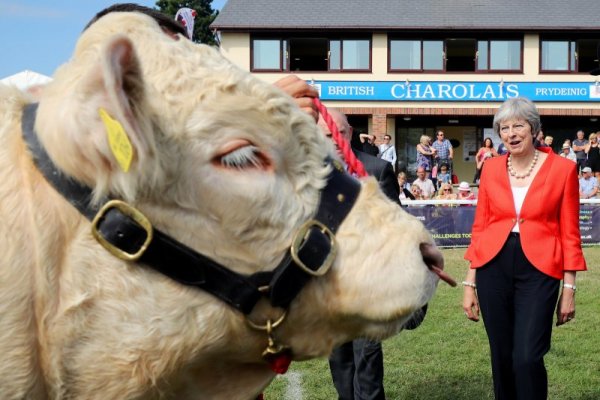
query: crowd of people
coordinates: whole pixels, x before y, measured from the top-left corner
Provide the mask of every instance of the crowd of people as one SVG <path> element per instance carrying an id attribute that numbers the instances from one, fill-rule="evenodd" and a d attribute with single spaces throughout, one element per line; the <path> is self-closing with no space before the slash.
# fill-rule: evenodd
<path id="1" fill-rule="evenodd" d="M 421 200 L 438 199 L 453 199 L 460 196 L 461 191 L 458 187 L 458 193 L 454 193 L 454 185 L 458 179 L 452 172 L 452 164 L 453 152 L 451 143 L 444 136 L 444 132 L 439 129 L 436 133 L 437 140 L 433 141 L 429 135 L 421 135 L 420 142 L 416 145 L 417 179 L 410 185 L 406 183 L 406 174 L 402 173 L 402 177 L 398 176 L 407 186 L 407 192 L 401 193 L 401 199 Z M 600 132 L 590 134 L 586 140 L 583 130 L 578 130 L 575 140 L 566 139 L 562 145 L 558 155 L 576 163 L 579 176 L 580 192 L 580 199 L 594 199 L 600 196 L 600 144 L 599 140 Z M 486 137 L 481 148 L 477 152 L 475 156 L 476 165 L 473 183 L 478 186 L 485 161 L 508 153 L 504 143 L 500 143 L 496 149 L 491 137 Z M 545 135 L 541 129 L 533 140 L 534 147 L 551 149 L 554 142 L 554 137 Z M 474 193 L 468 194 L 474 198 Z M 468 185 L 465 181 L 460 184 Z"/>
<path id="2" fill-rule="evenodd" d="M 451 142 L 445 138 L 444 130 L 436 130 L 434 141 L 429 135 L 421 135 L 419 142 L 415 147 L 416 155 L 416 178 L 412 183 L 408 182 L 408 175 L 403 171 L 399 171 L 397 177 L 400 187 L 400 200 L 461 199 L 461 193 L 465 193 L 469 199 L 476 199 L 476 194 L 471 189 L 462 191 L 458 184 L 458 178 L 453 172 L 453 163 L 454 151 Z M 600 149 L 599 140 L 600 132 L 590 134 L 586 140 L 584 131 L 578 130 L 575 140 L 566 139 L 563 144 L 558 154 L 576 163 L 580 179 L 580 199 L 591 199 L 598 198 L 600 191 Z M 358 133 L 360 144 L 359 150 L 388 162 L 395 170 L 398 160 L 396 149 L 389 134 L 385 134 L 381 139 L 383 143 L 376 145 L 377 138 L 373 133 Z M 496 147 L 490 137 L 486 137 L 475 155 L 476 166 L 472 184 L 478 186 L 485 161 L 508 153 L 503 142 Z M 554 137 L 545 135 L 541 129 L 534 139 L 533 144 L 536 148 L 543 147 L 552 148 Z M 460 186 L 464 188 L 469 184 L 463 181 Z"/>
<path id="3" fill-rule="evenodd" d="M 598 198 L 600 179 L 600 148 L 598 138 L 600 132 L 592 132 L 586 140 L 584 131 L 580 130 L 576 132 L 576 137 L 573 141 L 566 139 L 563 143 L 559 152 L 559 156 L 567 159 L 577 164 L 577 169 L 579 177 L 579 197 L 582 199 L 593 199 Z M 554 140 L 553 136 L 545 136 L 541 130 L 536 137 L 534 143 L 535 147 L 540 148 L 546 147 L 552 149 L 552 145 Z"/>

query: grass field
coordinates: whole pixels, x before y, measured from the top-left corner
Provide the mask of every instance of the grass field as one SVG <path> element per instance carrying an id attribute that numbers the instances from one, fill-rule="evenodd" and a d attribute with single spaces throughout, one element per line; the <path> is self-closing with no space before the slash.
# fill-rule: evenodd
<path id="1" fill-rule="evenodd" d="M 474 323 L 466 319 L 462 310 L 462 287 L 452 288 L 445 284 L 439 284 L 437 293 L 431 302 L 426 319 L 420 327 L 413 331 L 405 331 L 384 342 L 385 376 L 385 390 L 388 399 L 417 400 L 454 399 L 465 400 L 493 399 L 488 345 L 482 322 Z M 576 318 L 568 324 L 554 329 L 552 347 L 545 359 L 549 377 L 549 399 L 566 400 L 600 400 L 600 386 L 600 273 L 596 267 L 600 264 L 600 247 L 590 247 L 584 249 L 589 271 L 577 275 L 577 309 Z M 277 377 L 265 392 L 265 400 L 283 399 L 298 400 L 337 399 L 326 359 L 313 361 L 293 363 L 287 374 Z M 458 281 L 462 281 L 467 263 L 462 258 L 465 249 L 444 249 L 447 271 Z"/>

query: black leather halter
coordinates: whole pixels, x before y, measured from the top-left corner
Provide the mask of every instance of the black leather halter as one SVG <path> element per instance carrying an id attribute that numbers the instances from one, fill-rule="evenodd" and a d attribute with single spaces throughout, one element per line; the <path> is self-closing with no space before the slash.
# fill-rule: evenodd
<path id="1" fill-rule="evenodd" d="M 23 134 L 36 165 L 51 185 L 81 213 L 92 222 L 92 233 L 102 246 L 118 258 L 128 261 L 136 261 L 148 266 L 182 284 L 200 288 L 222 300 L 247 316 L 262 296 L 267 297 L 273 306 L 287 308 L 311 277 L 324 275 L 332 265 L 336 252 L 335 233 L 353 206 L 360 191 L 360 182 L 347 174 L 336 162 L 326 161 L 334 165 L 321 194 L 319 207 L 314 218 L 303 224 L 296 232 L 289 250 L 278 266 L 272 271 L 255 273 L 249 276 L 237 273 L 186 246 L 153 227 L 151 223 L 139 210 L 122 201 L 105 199 L 96 206 L 90 203 L 92 190 L 67 176 L 55 166 L 40 143 L 34 130 L 37 104 L 29 104 L 24 110 L 22 121 Z"/>

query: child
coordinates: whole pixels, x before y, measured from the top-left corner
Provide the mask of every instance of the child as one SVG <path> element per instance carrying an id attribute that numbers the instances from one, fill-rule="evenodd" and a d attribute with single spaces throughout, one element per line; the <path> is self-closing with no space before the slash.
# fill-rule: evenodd
<path id="1" fill-rule="evenodd" d="M 448 166 L 445 164 L 441 164 L 440 169 L 437 175 L 437 182 L 438 190 L 444 184 L 451 184 L 451 176 L 448 171 Z"/>

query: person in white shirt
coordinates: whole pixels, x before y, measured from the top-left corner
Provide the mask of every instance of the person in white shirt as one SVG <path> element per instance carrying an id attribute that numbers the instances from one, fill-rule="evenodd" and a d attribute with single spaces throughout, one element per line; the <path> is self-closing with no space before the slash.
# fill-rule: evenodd
<path id="1" fill-rule="evenodd" d="M 427 177 L 425 169 L 422 167 L 417 167 L 417 179 L 412 184 L 420 187 L 422 193 L 423 199 L 431 199 L 435 193 L 435 188 L 432 181 L 429 179 Z"/>
<path id="2" fill-rule="evenodd" d="M 394 168 L 395 168 L 397 157 L 395 146 L 391 144 L 391 136 L 385 133 L 383 140 L 383 144 L 379 145 L 379 152 L 378 157 L 382 159 L 391 163 Z"/>
<path id="3" fill-rule="evenodd" d="M 583 199 L 588 199 L 595 198 L 599 190 L 598 182 L 596 177 L 592 175 L 592 170 L 589 166 L 582 169 L 582 176 L 579 180 L 579 197 Z"/>
<path id="4" fill-rule="evenodd" d="M 568 143 L 565 142 L 562 147 L 561 151 L 560 156 L 568 159 L 574 162 L 577 162 L 576 156 L 574 152 L 571 149 L 571 148 Z"/>

